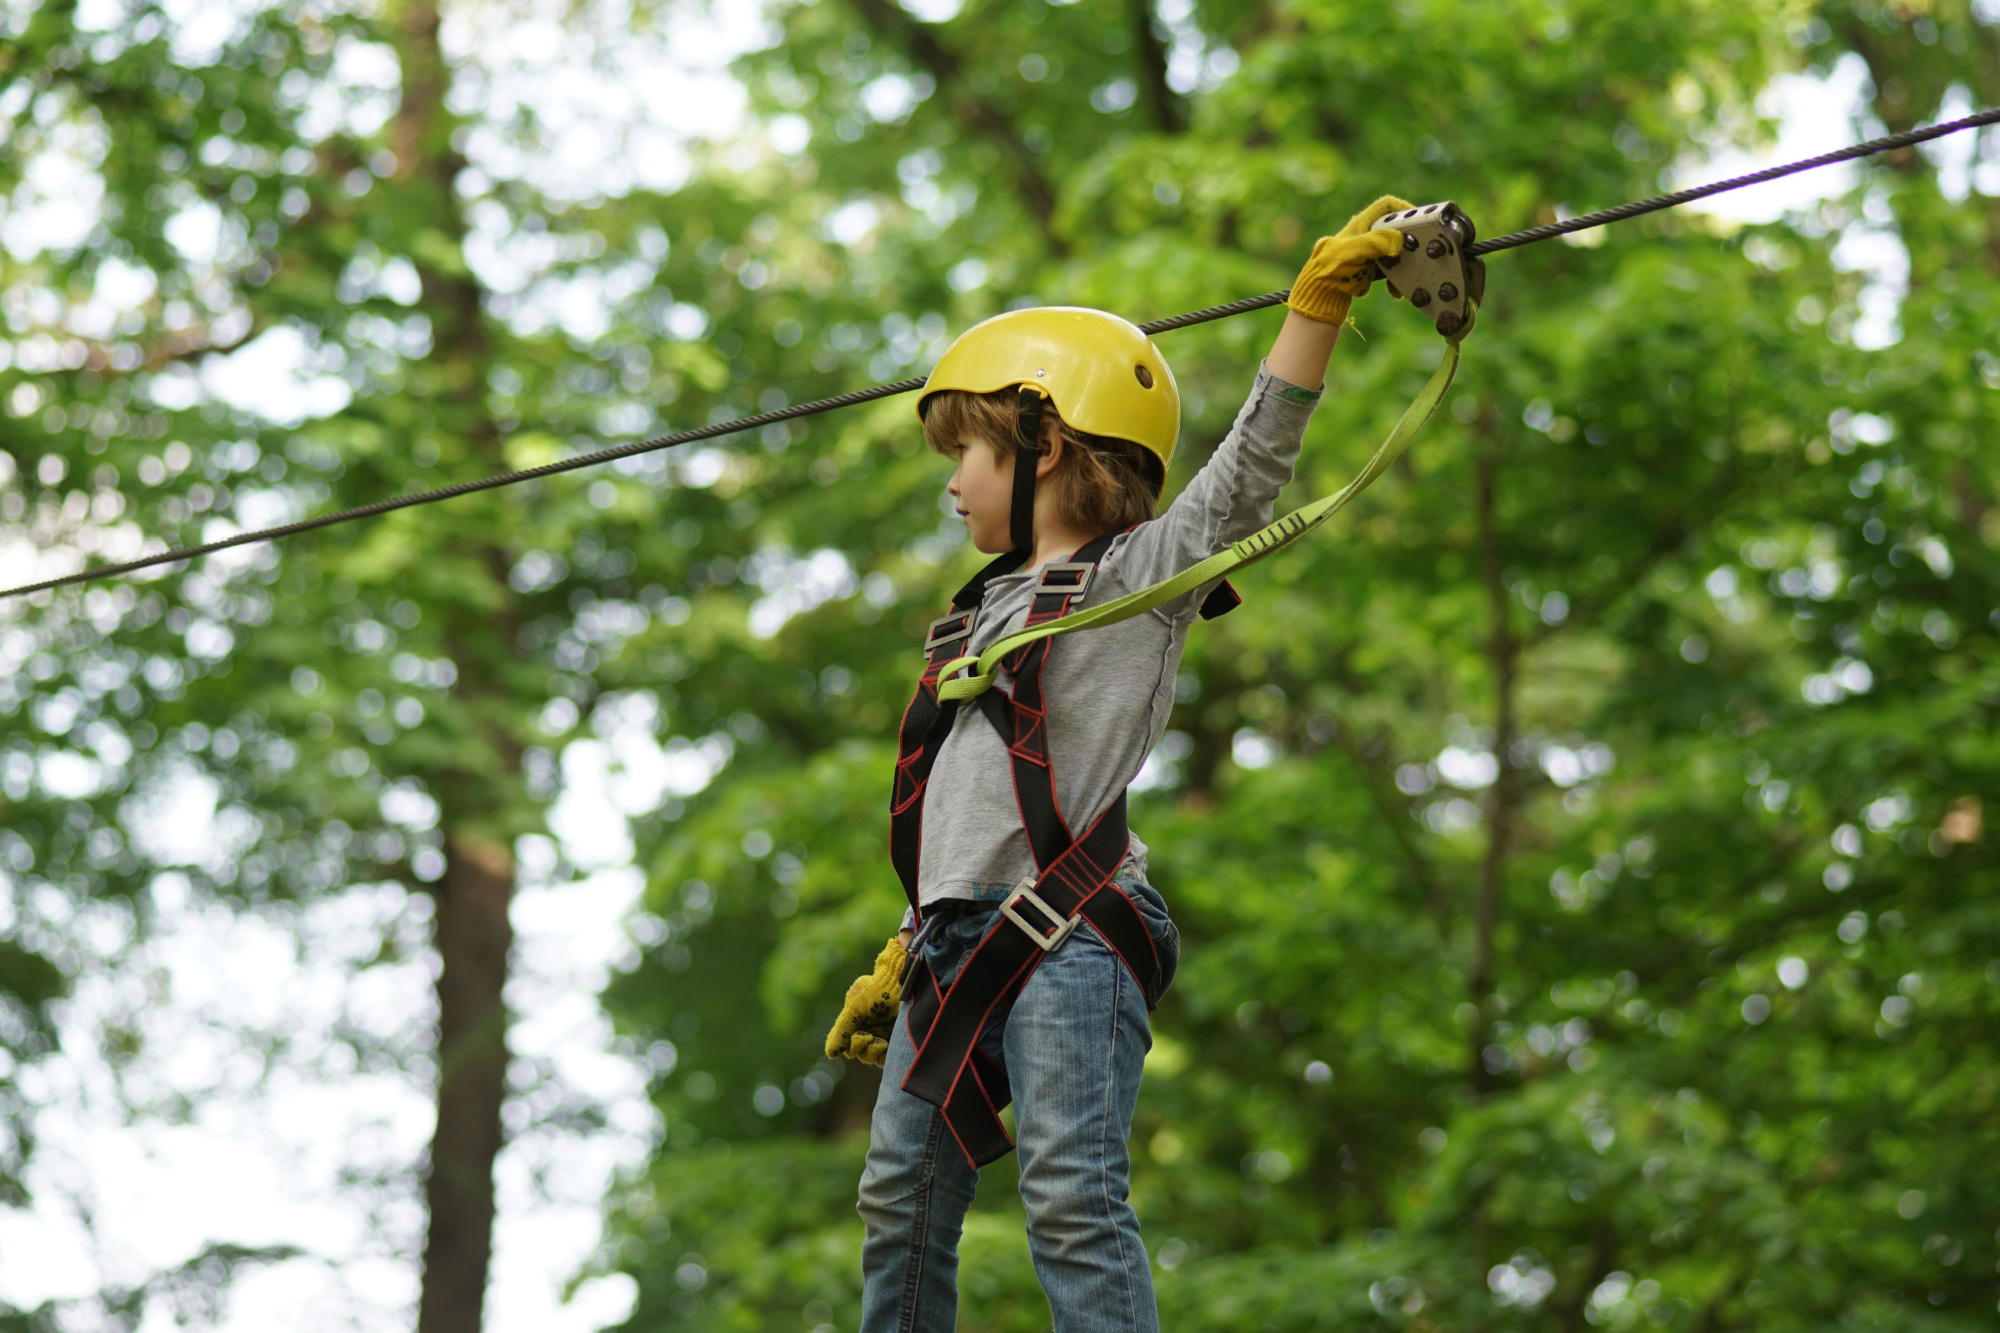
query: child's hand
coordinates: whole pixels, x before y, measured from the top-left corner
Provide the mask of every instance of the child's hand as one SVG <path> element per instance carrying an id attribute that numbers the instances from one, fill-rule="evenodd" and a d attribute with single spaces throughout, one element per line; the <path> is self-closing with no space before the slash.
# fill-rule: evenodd
<path id="1" fill-rule="evenodd" d="M 1370 231 L 1376 219 L 1413 206 L 1396 196 L 1383 196 L 1355 215 L 1338 233 L 1320 239 L 1292 288 L 1287 305 L 1301 315 L 1319 322 L 1338 326 L 1346 321 L 1352 301 L 1367 292 L 1375 275 L 1372 261 L 1401 253 L 1402 235 L 1392 230 Z"/>
<path id="2" fill-rule="evenodd" d="M 884 1066 L 889 1039 L 899 1008 L 901 996 L 900 979 L 907 955 L 904 941 L 900 935 L 889 939 L 879 954 L 872 974 L 857 978 L 848 989 L 841 1013 L 826 1038 L 825 1053 L 828 1058 L 846 1057 L 879 1067 Z"/>

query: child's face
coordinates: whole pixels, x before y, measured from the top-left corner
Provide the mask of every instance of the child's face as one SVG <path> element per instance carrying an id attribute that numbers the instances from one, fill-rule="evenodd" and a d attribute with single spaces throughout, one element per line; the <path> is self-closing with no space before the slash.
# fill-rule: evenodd
<path id="1" fill-rule="evenodd" d="M 995 555 L 1012 548 L 1010 529 L 1012 467 L 1001 463 L 988 439 L 967 434 L 961 441 L 956 467 L 946 487 L 977 551 Z"/>

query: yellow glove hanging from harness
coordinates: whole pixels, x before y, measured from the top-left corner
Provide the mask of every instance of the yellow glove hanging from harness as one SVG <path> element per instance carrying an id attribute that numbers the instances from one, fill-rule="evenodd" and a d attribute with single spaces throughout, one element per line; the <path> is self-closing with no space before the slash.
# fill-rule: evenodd
<path id="1" fill-rule="evenodd" d="M 899 935 L 891 937 L 879 954 L 872 973 L 858 978 L 848 988 L 841 1013 L 826 1038 L 825 1053 L 828 1059 L 846 1057 L 879 1067 L 884 1065 L 889 1040 L 901 1001 L 901 979 L 907 956 Z"/>

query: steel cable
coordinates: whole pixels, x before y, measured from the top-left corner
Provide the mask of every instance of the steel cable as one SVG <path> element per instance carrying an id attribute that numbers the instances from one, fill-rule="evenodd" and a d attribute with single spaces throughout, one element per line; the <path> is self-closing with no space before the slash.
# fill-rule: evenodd
<path id="1" fill-rule="evenodd" d="M 2000 109 L 1992 109 L 1942 124 L 1878 138 L 1829 153 L 1706 185 L 1669 193 L 1475 243 L 1465 248 L 1468 254 L 1479 255 L 1526 245 L 1623 220 L 1815 168 L 1904 148 L 1969 129 L 2000 122 Z"/>
<path id="2" fill-rule="evenodd" d="M 926 377 L 917 376 L 839 395 L 592 452 L 546 464 L 388 498 L 283 525 L 241 533 L 216 541 L 174 549 L 0 591 L 0 598 L 20 596 L 179 562 L 243 545 L 272 540 L 543 477 L 600 465 L 617 459 L 742 432 L 920 389 Z M 2000 121 L 2000 108 L 1941 124 L 1874 139 L 1840 150 L 1699 187 L 1673 192 L 1474 243 L 1466 253 L 1480 255 L 1540 242 L 1827 165 L 1891 151 Z M 1282 289 L 1139 325 L 1150 336 L 1281 304 L 1290 292 Z"/>

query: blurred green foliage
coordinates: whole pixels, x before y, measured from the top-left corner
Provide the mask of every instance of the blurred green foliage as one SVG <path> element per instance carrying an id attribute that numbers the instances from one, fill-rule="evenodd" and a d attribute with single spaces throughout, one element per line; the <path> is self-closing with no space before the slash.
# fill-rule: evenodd
<path id="1" fill-rule="evenodd" d="M 1135 1186 L 1169 1328 L 1984 1327 L 1995 1305 L 1992 1126 L 2000 1082 L 1977 1037 L 2000 1005 L 1991 839 L 1979 816 L 1992 779 L 1993 464 L 1976 446 L 1997 420 L 2000 207 L 1912 154 L 1869 166 L 1849 196 L 1761 228 L 1670 214 L 1492 259 L 1492 292 L 1450 407 L 1336 533 L 1248 575 L 1241 612 L 1195 633 L 1170 741 L 1133 813 L 1190 948 L 1164 1007 L 1135 1132 Z M 1022 301 L 1099 303 L 1143 319 L 1284 284 L 1306 241 L 1379 192 L 1459 200 L 1490 234 L 1648 193 L 1696 146 L 1756 136 L 1755 94 L 1776 74 L 1866 58 L 1876 114 L 1894 129 L 1937 117 L 1952 87 L 1982 106 L 2000 99 L 2000 32 L 1962 8 L 1581 4 L 1196 6 L 1167 22 L 1135 5 L 966 4 L 939 24 L 878 2 L 783 8 L 783 39 L 739 65 L 784 153 L 704 171 L 663 208 L 675 255 L 737 198 L 769 219 L 693 253 L 710 317 L 743 339 L 734 374 L 792 389 L 861 332 L 878 378 L 923 365 L 950 329 Z M 678 820 L 645 831 L 659 944 L 608 995 L 632 1033 L 673 1043 L 663 1151 L 614 1209 L 605 1261 L 640 1282 L 632 1329 L 854 1327 L 858 1225 L 848 1208 L 873 1082 L 816 1060 L 819 1032 L 898 904 L 881 856 L 880 780 L 919 629 L 971 556 L 926 569 L 950 531 L 884 550 L 889 503 L 919 532 L 939 473 L 887 407 L 810 455 L 841 459 L 819 523 L 792 529 L 893 580 L 897 601 L 861 598 L 795 618 L 762 650 L 797 672 L 798 698 L 758 709 L 767 729 Z M 1427 328 L 1377 295 L 1340 351 L 1295 494 L 1326 493 L 1361 461 L 1438 355 Z M 989 1170 L 966 1242 L 962 1328 L 1046 1328 L 1006 1163 Z M 1187 450 L 1197 462 L 1228 425 L 1274 317 L 1164 336 L 1187 397 Z M 1901 235 L 1913 270 L 1894 345 L 1855 347 L 1860 276 L 1833 262 L 1841 237 L 1871 226 Z M 867 513 L 866 537 L 838 530 L 840 511 Z"/>
<path id="2" fill-rule="evenodd" d="M 1134 1138 L 1135 1188 L 1169 1329 L 1977 1328 L 1994 1319 L 2000 928 L 1993 837 L 1996 575 L 2000 205 L 1920 152 L 1869 163 L 1850 194 L 1766 227 L 1671 213 L 1493 258 L 1488 300 L 1453 397 L 1405 460 L 1329 532 L 1241 580 L 1247 606 L 1193 637 L 1171 734 L 1132 813 L 1189 948 L 1162 1009 Z M 336 82 L 336 50 L 385 50 L 405 92 L 457 77 L 408 17 L 286 3 L 250 13 L 216 51 L 191 56 L 162 10 L 24 9 L 0 52 L 0 189 L 23 199 L 37 155 L 74 146 L 105 184 L 104 218 L 81 244 L 3 260 L 10 358 L 0 377 L 6 540 L 97 551 L 334 506 L 920 372 L 959 328 L 1009 305 L 1064 300 L 1151 318 L 1284 285 L 1312 239 L 1380 192 L 1460 201 L 1488 235 L 1654 192 L 1672 164 L 1767 131 L 1754 99 L 1775 75 L 1865 61 L 1872 114 L 1893 130 L 2000 98 L 2000 27 L 1975 3 L 1603 1 L 989 4 L 775 3 L 771 42 L 741 60 L 755 132 L 702 149 L 679 187 L 563 194 L 518 165 L 552 142 L 533 115 L 488 124 L 475 93 L 313 122 L 304 92 Z M 972 564 L 905 400 L 642 459 L 7 610 L 0 632 L 0 1056 L 0 1189 L 15 1190 L 25 1142 L 16 1074 L 48 1048 L 48 1014 L 97 922 L 143 933 L 160 872 L 259 912 L 366 877 L 401 881 L 417 915 L 451 857 L 511 845 L 538 875 L 566 873 L 541 830 L 566 743 L 639 731 L 712 778 L 629 813 L 649 890 L 607 1005 L 657 1073 L 660 1149 L 611 1199 L 600 1267 L 637 1280 L 632 1329 L 853 1329 L 860 1225 L 850 1210 L 874 1083 L 818 1056 L 825 1023 L 899 911 L 882 844 L 891 737 L 924 625 Z M 1296 497 L 1330 491 L 1359 464 L 1436 361 L 1436 336 L 1379 293 L 1362 303 L 1309 436 Z M 194 390 L 202 356 L 291 329 L 352 403 L 296 425 L 229 409 Z M 985 1173 L 962 1268 L 966 1329 L 1045 1328 L 1006 1162 Z M 1182 481 L 1225 431 L 1278 318 L 1267 312 L 1164 337 L 1186 404 Z M 1839 246 L 1893 232 L 1911 259 L 1898 340 L 1879 346 Z M 215 854 L 176 861 L 133 840 L 158 793 L 207 782 L 224 836 Z M 153 287 L 108 326 L 89 323 L 92 292 L 136 269 Z M 423 1041 L 361 1053 L 431 1078 Z M 173 239 L 183 215 L 214 218 L 210 251 Z"/>

